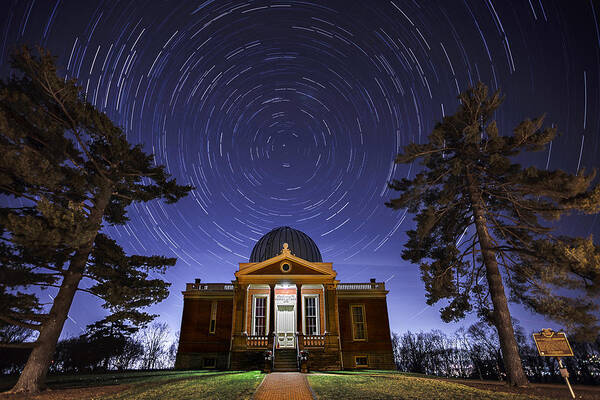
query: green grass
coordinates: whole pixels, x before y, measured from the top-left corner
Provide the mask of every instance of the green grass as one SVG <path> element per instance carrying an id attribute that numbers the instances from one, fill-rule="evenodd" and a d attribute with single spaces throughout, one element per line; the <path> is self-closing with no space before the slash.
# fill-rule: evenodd
<path id="1" fill-rule="evenodd" d="M 109 400 L 148 400 L 171 399 L 183 400 L 202 399 L 250 399 L 265 375 L 257 371 L 244 372 L 204 370 L 206 371 L 136 371 L 120 373 L 89 374 L 81 375 L 60 375 L 50 376 L 48 380 L 51 389 L 80 388 L 70 399 L 79 398 Z M 461 384 L 419 374 L 410 374 L 391 371 L 359 370 L 361 371 L 335 371 L 324 373 L 312 373 L 306 376 L 318 399 L 329 399 L 342 400 L 346 399 L 359 400 L 412 399 L 417 400 L 538 400 L 542 398 L 511 393 L 496 393 L 467 386 Z M 110 386 L 112 385 L 125 385 L 111 390 L 98 390 L 98 386 Z M 0 386 L 9 387 L 13 382 L 5 378 L 0 381 Z M 52 400 L 59 398 L 53 395 Z M 54 394 L 62 393 L 55 390 Z"/>
<path id="2" fill-rule="evenodd" d="M 357 371 L 341 371 L 330 374 L 309 374 L 308 381 L 319 399 L 334 399 L 338 400 L 347 399 L 373 400 L 379 399 L 452 400 L 475 399 L 473 400 L 514 400 L 541 399 L 538 397 L 494 392 L 472 388 L 467 386 L 440 380 L 406 375 L 402 373 L 393 372 Z"/>
<path id="3" fill-rule="evenodd" d="M 54 390 L 72 388 L 90 388 L 89 391 L 82 392 L 82 396 L 97 399 L 98 394 L 94 395 L 93 387 L 127 384 L 123 391 L 113 392 L 100 399 L 107 400 L 129 400 L 176 399 L 180 400 L 195 399 L 249 399 L 265 376 L 258 371 L 245 372 L 229 371 L 138 371 L 95 374 L 79 374 L 52 375 L 47 378 L 48 387 Z M 17 377 L 2 377 L 0 381 L 0 392 L 9 389 L 16 381 Z"/>
<path id="4" fill-rule="evenodd" d="M 264 375 L 257 371 L 246 372 L 222 371 L 196 373 L 191 376 L 178 378 L 168 377 L 156 379 L 133 385 L 124 391 L 112 394 L 103 399 L 110 400 L 143 400 L 176 399 L 181 400 L 204 399 L 250 399 L 255 390 L 262 380 Z"/>
<path id="5" fill-rule="evenodd" d="M 213 373 L 214 371 L 130 371 L 126 372 L 115 372 L 88 374 L 65 374 L 49 375 L 46 382 L 50 388 L 55 389 L 114 385 L 141 382 L 184 378 L 209 373 Z M 0 392 L 9 389 L 16 383 L 18 376 L 0 376 Z"/>

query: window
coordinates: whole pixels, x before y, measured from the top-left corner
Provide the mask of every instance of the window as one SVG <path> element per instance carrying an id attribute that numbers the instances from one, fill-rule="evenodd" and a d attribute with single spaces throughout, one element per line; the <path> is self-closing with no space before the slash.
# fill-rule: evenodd
<path id="1" fill-rule="evenodd" d="M 318 304 L 316 296 L 307 296 L 304 298 L 305 304 L 305 331 L 307 335 L 318 335 L 317 316 Z"/>
<path id="2" fill-rule="evenodd" d="M 280 268 L 282 272 L 287 273 L 291 271 L 291 265 L 287 262 L 285 261 L 281 263 Z"/>
<path id="3" fill-rule="evenodd" d="M 265 335 L 266 319 L 266 297 L 263 296 L 259 297 L 254 297 L 254 330 L 253 335 L 263 336 Z"/>
<path id="4" fill-rule="evenodd" d="M 353 336 L 353 340 L 357 341 L 362 340 L 366 340 L 367 336 L 365 314 L 364 305 L 352 305 L 351 308 L 352 328 Z"/>
<path id="5" fill-rule="evenodd" d="M 203 364 L 204 368 L 215 368 L 216 366 L 216 359 L 214 358 L 205 358 Z"/>
<path id="6" fill-rule="evenodd" d="M 214 334 L 216 330 L 216 321 L 217 305 L 217 301 L 212 301 L 211 306 L 211 314 L 210 319 L 209 332 L 210 334 Z"/>
<path id="7" fill-rule="evenodd" d="M 355 366 L 358 367 L 368 367 L 368 356 L 355 356 Z"/>

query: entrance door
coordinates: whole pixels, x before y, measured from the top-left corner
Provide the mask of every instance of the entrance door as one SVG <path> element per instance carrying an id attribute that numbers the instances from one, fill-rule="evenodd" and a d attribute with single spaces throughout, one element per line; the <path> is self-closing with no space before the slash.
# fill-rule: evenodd
<path id="1" fill-rule="evenodd" d="M 295 348 L 295 330 L 294 305 L 277 305 L 277 329 L 278 348 Z"/>

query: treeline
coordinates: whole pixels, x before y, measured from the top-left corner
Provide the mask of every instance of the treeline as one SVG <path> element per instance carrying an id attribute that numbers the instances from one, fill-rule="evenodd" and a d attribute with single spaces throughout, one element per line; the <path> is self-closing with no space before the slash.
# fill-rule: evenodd
<path id="1" fill-rule="evenodd" d="M 480 321 L 466 329 L 461 328 L 450 336 L 438 330 L 414 333 L 409 331 L 401 335 L 393 332 L 392 341 L 396 366 L 400 371 L 447 377 L 490 380 L 506 380 L 506 376 L 498 336 L 494 328 Z M 516 326 L 515 331 L 523 368 L 530 382 L 562 382 L 555 357 L 539 357 L 532 335 L 526 335 L 521 327 Z M 586 384 L 600 384 L 600 336 L 593 343 L 570 342 L 575 357 L 564 357 L 563 361 L 570 374 L 570 380 L 575 383 Z"/>
<path id="2" fill-rule="evenodd" d="M 116 324 L 100 325 L 90 325 L 82 335 L 61 340 L 58 342 L 50 368 L 50 372 L 59 373 L 74 373 L 99 372 L 115 370 L 149 369 L 164 369 L 173 367 L 177 350 L 178 340 L 177 334 L 173 336 L 166 323 L 156 322 L 139 331 Z M 15 344 L 15 348 L 2 349 L 2 357 L 0 357 L 0 374 L 13 374 L 20 373 L 24 367 L 31 350 L 27 348 L 20 348 L 17 344 L 25 344 L 33 339 L 32 332 L 12 325 L 0 330 L 0 335 L 7 341 Z"/>

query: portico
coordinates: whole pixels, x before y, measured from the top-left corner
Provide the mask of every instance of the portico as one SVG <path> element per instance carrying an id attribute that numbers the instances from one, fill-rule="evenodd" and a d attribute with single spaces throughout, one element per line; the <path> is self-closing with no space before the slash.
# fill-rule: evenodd
<path id="1" fill-rule="evenodd" d="M 269 284 L 249 284 L 246 290 L 247 305 L 244 332 L 250 343 L 259 342 L 266 339 L 273 331 L 277 337 L 276 348 L 296 348 L 295 337 L 297 335 L 310 337 L 311 342 L 315 341 L 317 336 L 323 336 L 325 332 L 325 309 L 324 305 L 325 293 L 325 286 L 321 284 L 309 284 L 275 283 L 272 292 Z"/>
<path id="2" fill-rule="evenodd" d="M 234 311 L 232 351 L 232 363 L 236 364 L 236 358 L 247 359 L 249 350 L 258 351 L 285 349 L 294 349 L 298 352 L 307 348 L 325 350 L 329 341 L 333 345 L 330 350 L 337 352 L 339 360 L 338 330 L 337 323 L 329 327 L 326 320 L 338 321 L 327 314 L 335 313 L 335 307 L 327 307 L 327 287 L 333 292 L 328 296 L 335 300 L 336 273 L 333 269 L 331 263 L 310 262 L 293 255 L 285 242 L 277 256 L 259 263 L 242 263 L 235 275 L 234 288 L 241 294 L 235 297 L 241 300 L 234 303 Z"/>

